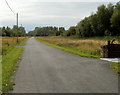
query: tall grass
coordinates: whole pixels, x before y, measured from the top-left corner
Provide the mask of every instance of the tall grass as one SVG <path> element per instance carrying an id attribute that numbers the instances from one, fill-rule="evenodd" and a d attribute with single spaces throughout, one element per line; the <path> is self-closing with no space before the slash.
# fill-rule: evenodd
<path id="1" fill-rule="evenodd" d="M 103 45 L 107 45 L 107 40 L 111 38 L 110 37 L 108 38 L 103 38 L 105 37 L 97 38 L 99 37 L 95 38 L 88 38 L 76 39 L 72 38 L 58 37 L 52 36 L 54 37 L 37 37 L 37 39 L 51 43 L 57 45 L 61 47 L 72 49 L 74 50 L 72 51 L 76 51 L 76 53 L 82 56 L 91 57 L 100 57 L 100 49 L 102 48 L 99 48 Z M 116 43 L 119 43 L 119 41 L 116 41 Z"/>
<path id="2" fill-rule="evenodd" d="M 5 54 L 6 52 L 17 44 L 24 40 L 25 39 L 27 38 L 25 37 L 17 37 L 19 38 L 15 37 L 2 37 L 2 39 L 0 39 L 1 43 L 2 41 L 2 45 L 0 47 L 1 51 L 2 49 L 2 54 Z M 18 39 L 18 43 L 17 41 Z"/>

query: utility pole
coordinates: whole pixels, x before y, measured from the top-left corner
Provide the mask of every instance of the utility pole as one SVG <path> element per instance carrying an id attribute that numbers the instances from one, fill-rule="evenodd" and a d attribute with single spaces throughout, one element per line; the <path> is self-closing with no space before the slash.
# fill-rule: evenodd
<path id="1" fill-rule="evenodd" d="M 16 19 L 17 31 L 18 33 L 18 12 L 16 15 Z M 19 43 L 18 34 L 17 32 L 17 43 Z"/>
<path id="2" fill-rule="evenodd" d="M 16 23 L 18 28 L 18 14 L 18 12 L 16 16 L 17 17 L 16 21 L 17 21 L 17 23 Z"/>

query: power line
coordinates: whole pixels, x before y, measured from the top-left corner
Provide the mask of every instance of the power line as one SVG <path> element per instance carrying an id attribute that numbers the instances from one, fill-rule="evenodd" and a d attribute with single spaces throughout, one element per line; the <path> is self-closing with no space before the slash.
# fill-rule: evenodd
<path id="1" fill-rule="evenodd" d="M 12 9 L 7 1 L 8 0 L 5 0 L 5 1 L 9 8 L 13 13 L 14 15 L 15 13 Z"/>
<path id="2" fill-rule="evenodd" d="M 16 14 L 12 9 L 7 1 L 8 0 L 5 0 L 6 3 L 13 14 L 16 15 L 17 19 L 16 20 L 16 24 L 18 28 L 18 13 Z"/>

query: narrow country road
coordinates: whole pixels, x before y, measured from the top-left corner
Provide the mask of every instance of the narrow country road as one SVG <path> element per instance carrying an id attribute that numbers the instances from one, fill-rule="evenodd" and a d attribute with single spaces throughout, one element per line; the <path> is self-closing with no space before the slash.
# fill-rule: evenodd
<path id="1" fill-rule="evenodd" d="M 23 53 L 22 59 L 18 69 L 15 76 L 15 84 L 14 89 L 11 93 L 117 93 L 118 91 L 118 75 L 109 67 L 109 63 L 105 61 L 99 60 L 101 59 L 87 58 L 82 57 L 72 54 L 68 53 L 58 49 L 50 47 L 39 42 L 33 38 L 30 38 L 27 42 L 27 44 Z"/>

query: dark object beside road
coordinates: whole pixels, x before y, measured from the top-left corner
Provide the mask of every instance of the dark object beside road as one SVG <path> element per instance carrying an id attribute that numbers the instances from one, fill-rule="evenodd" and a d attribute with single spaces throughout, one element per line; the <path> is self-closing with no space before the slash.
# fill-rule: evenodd
<path id="1" fill-rule="evenodd" d="M 108 45 L 105 45 L 101 46 L 101 56 L 104 58 L 120 58 L 120 44 L 114 44 L 112 43 L 116 40 L 111 40 L 113 41 L 108 41 Z"/>

